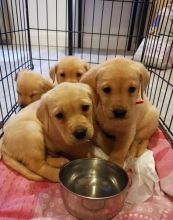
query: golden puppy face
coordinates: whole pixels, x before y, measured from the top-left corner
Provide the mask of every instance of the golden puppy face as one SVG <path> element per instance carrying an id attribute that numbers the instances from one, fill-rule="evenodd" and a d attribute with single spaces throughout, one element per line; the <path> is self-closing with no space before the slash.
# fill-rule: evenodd
<path id="1" fill-rule="evenodd" d="M 96 98 L 102 109 L 106 117 L 110 119 L 124 119 L 129 118 L 132 112 L 134 112 L 134 108 L 137 100 L 141 95 L 143 91 L 147 85 L 148 79 L 148 75 L 147 71 L 142 64 L 123 58 L 114 58 L 116 59 L 109 60 L 92 71 L 82 78 L 81 82 L 85 82 L 92 86 L 96 94 Z"/>
<path id="2" fill-rule="evenodd" d="M 33 102 L 39 99 L 44 93 L 53 88 L 53 86 L 50 82 L 43 78 L 43 76 L 39 74 L 29 70 L 23 70 L 18 73 L 16 78 L 16 82 L 18 97 L 18 103 L 20 107 L 24 107 Z"/>
<path id="3" fill-rule="evenodd" d="M 67 56 L 62 59 L 54 66 L 50 69 L 50 76 L 54 83 L 55 79 L 56 79 L 58 83 L 67 82 L 79 82 L 79 81 L 84 73 L 88 71 L 90 67 L 89 66 L 85 61 L 77 57 L 71 56 Z"/>
<path id="4" fill-rule="evenodd" d="M 128 75 L 126 73 L 122 67 L 121 69 L 117 68 L 108 67 L 100 70 L 101 74 L 97 81 L 97 93 L 99 97 L 102 104 L 103 110 L 106 116 L 111 119 L 114 118 L 120 119 L 125 118 L 127 118 L 136 102 L 138 96 L 140 85 L 140 79 L 137 73 L 135 73 L 135 70 L 129 70 Z"/>
<path id="5" fill-rule="evenodd" d="M 39 119 L 43 124 L 45 129 L 49 134 L 49 132 L 54 133 L 55 137 L 60 132 L 61 136 L 67 144 L 76 144 L 84 142 L 92 138 L 93 134 L 92 111 L 93 111 L 91 93 L 90 89 L 87 85 L 80 83 L 63 83 L 58 85 L 52 90 L 46 94 L 42 97 L 42 101 L 37 113 Z"/>

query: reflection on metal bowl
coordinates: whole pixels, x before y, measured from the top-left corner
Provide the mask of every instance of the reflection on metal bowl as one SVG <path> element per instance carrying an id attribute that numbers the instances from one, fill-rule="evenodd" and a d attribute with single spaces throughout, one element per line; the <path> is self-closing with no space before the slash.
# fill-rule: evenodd
<path id="1" fill-rule="evenodd" d="M 122 209 L 127 192 L 128 184 L 128 175 L 122 168 L 115 164 L 111 162 L 102 159 L 94 158 L 85 158 L 71 161 L 62 168 L 60 172 L 60 179 L 61 191 L 64 203 L 67 209 L 72 215 L 84 220 L 104 220 L 109 219 L 118 214 L 121 209 Z"/>

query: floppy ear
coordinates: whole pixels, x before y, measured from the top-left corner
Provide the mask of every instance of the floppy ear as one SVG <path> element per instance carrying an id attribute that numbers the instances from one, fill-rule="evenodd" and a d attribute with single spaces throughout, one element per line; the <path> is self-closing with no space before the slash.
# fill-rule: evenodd
<path id="1" fill-rule="evenodd" d="M 94 67 L 96 68 L 91 68 L 89 71 L 84 74 L 80 80 L 81 84 L 82 83 L 88 84 L 91 88 L 92 92 L 92 96 L 95 104 L 97 105 L 98 103 L 99 98 L 97 92 L 97 86 L 98 72 L 98 68 Z"/>
<path id="2" fill-rule="evenodd" d="M 94 68 L 92 68 L 81 77 L 80 82 L 87 84 L 94 90 L 92 91 L 96 91 L 96 84 L 97 72 L 98 72 L 96 67 Z"/>
<path id="3" fill-rule="evenodd" d="M 84 67 L 86 71 L 86 72 L 91 68 L 90 65 L 91 64 L 89 64 L 84 61 Z"/>
<path id="4" fill-rule="evenodd" d="M 37 110 L 36 115 L 39 120 L 43 126 L 46 131 L 49 129 L 49 115 L 47 103 L 47 94 L 46 94 L 42 96 L 40 102 L 39 106 Z"/>
<path id="5" fill-rule="evenodd" d="M 93 96 L 93 92 L 90 86 L 86 84 L 82 83 L 78 83 L 78 87 L 79 86 L 84 90 L 86 91 L 88 95 L 92 100 L 92 102 L 94 97 Z"/>
<path id="6" fill-rule="evenodd" d="M 43 92 L 44 93 L 52 89 L 53 88 L 53 84 L 47 80 L 45 79 L 44 78 L 41 82 L 41 88 Z"/>
<path id="7" fill-rule="evenodd" d="M 136 62 L 136 63 L 138 70 L 139 75 L 141 84 L 141 98 L 143 98 L 143 94 L 145 90 L 148 85 L 149 81 L 149 73 L 148 71 L 142 63 L 140 63 Z"/>
<path id="8" fill-rule="evenodd" d="M 55 82 L 55 78 L 58 70 L 58 64 L 57 64 L 52 67 L 51 68 L 49 72 L 49 74 L 53 82 Z"/>

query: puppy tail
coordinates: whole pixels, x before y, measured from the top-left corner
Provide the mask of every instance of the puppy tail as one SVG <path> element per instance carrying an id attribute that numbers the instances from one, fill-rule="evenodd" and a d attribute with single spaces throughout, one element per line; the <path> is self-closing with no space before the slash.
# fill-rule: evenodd
<path id="1" fill-rule="evenodd" d="M 27 178 L 31 180 L 40 181 L 46 180 L 44 178 L 34 173 L 28 169 L 21 163 L 9 156 L 4 152 L 3 151 L 2 156 L 3 160 L 7 166 L 13 169 L 21 174 Z"/>

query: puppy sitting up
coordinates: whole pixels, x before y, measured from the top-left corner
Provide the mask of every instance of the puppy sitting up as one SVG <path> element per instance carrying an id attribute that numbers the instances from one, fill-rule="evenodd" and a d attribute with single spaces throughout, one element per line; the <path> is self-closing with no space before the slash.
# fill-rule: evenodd
<path id="1" fill-rule="evenodd" d="M 4 134 L 2 142 L 2 156 L 3 160 L 8 166 L 30 179 L 35 180 L 41 180 L 44 178 L 57 183 L 59 179 L 59 173 L 60 167 L 68 161 L 66 158 L 76 159 L 95 155 L 95 147 L 91 144 L 90 140 L 94 134 L 92 110 L 93 111 L 91 90 L 90 90 L 89 86 L 81 83 L 62 83 L 51 90 L 42 96 L 40 100 L 29 105 L 8 121 L 4 129 Z M 50 152 L 56 154 L 60 155 L 56 157 L 47 156 L 46 152 Z"/>
<path id="2" fill-rule="evenodd" d="M 95 95 L 95 101 L 94 110 L 96 119 L 101 129 L 110 136 L 115 137 L 112 150 L 109 152 L 111 160 L 120 165 L 123 166 L 125 160 L 128 154 L 134 157 L 138 157 L 144 152 L 148 145 L 149 139 L 158 126 L 159 114 L 155 107 L 150 103 L 144 92 L 149 82 L 149 75 L 147 70 L 142 63 L 140 63 L 121 57 L 116 57 L 118 58 L 111 59 L 90 70 L 82 77 L 81 82 L 89 84 L 92 88 Z"/>
<path id="3" fill-rule="evenodd" d="M 52 80 L 55 84 L 65 82 L 79 82 L 79 81 L 84 73 L 88 71 L 90 67 L 88 63 L 78 57 L 72 56 L 67 56 L 63 58 L 56 64 L 51 68 L 49 74 Z"/>
<path id="4" fill-rule="evenodd" d="M 53 84 L 47 80 L 40 74 L 30 70 L 26 69 L 27 70 L 23 70 L 17 73 L 16 78 L 16 83 L 18 98 L 18 103 L 21 108 L 22 108 L 35 101 L 39 99 L 40 99 L 41 96 L 48 91 L 53 88 Z"/>

